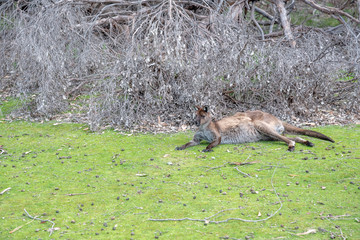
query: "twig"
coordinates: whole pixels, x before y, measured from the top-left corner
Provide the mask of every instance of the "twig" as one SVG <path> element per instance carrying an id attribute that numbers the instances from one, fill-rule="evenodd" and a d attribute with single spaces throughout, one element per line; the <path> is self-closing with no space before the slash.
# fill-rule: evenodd
<path id="1" fill-rule="evenodd" d="M 339 9 L 332 7 L 326 7 L 316 4 L 314 0 L 301 0 L 305 3 L 318 10 L 322 12 L 330 15 L 334 17 L 335 15 L 344 16 L 357 23 L 360 23 L 360 21 L 346 12 L 343 11 Z"/>
<path id="2" fill-rule="evenodd" d="M 266 170 L 271 170 L 273 167 L 278 168 L 287 168 L 289 167 L 281 166 L 267 165 L 263 166 L 262 168 L 258 169 L 257 170 L 257 171 Z M 263 168 L 263 167 L 267 167 L 268 168 Z"/>
<path id="3" fill-rule="evenodd" d="M 229 162 L 229 165 L 241 165 L 239 166 L 246 165 L 251 165 L 257 163 L 259 163 L 259 161 L 254 161 L 250 162 Z"/>
<path id="4" fill-rule="evenodd" d="M 32 219 L 31 221 L 23 225 L 17 227 L 8 233 L 10 233 L 11 234 L 20 229 L 24 226 L 28 224 L 33 222 L 35 219 Z"/>
<path id="5" fill-rule="evenodd" d="M 280 204 L 280 206 L 276 211 L 266 218 L 262 219 L 253 220 L 238 218 L 230 218 L 220 221 L 209 220 L 212 218 L 223 212 L 228 211 L 235 210 L 234 208 L 232 209 L 228 209 L 222 210 L 209 217 L 202 219 L 185 218 L 177 219 L 172 218 L 164 219 L 153 219 L 151 218 L 147 220 L 151 221 L 184 221 L 186 220 L 191 221 L 195 221 L 204 222 L 205 224 L 210 223 L 214 223 L 216 224 L 228 222 L 233 220 L 237 221 L 250 222 L 256 223 L 254 222 L 260 222 L 265 221 L 271 218 L 277 214 L 281 209 L 283 205 L 280 198 L 277 193 L 276 189 L 274 187 L 273 182 L 273 178 L 275 174 L 276 170 L 276 167 L 271 178 L 271 184 L 274 190 L 275 195 L 276 195 L 279 200 Z"/>
<path id="6" fill-rule="evenodd" d="M 287 16 L 287 12 L 283 1 L 281 0 L 271 0 L 276 6 L 279 13 L 280 17 L 281 24 L 284 30 L 284 34 L 286 38 L 290 43 L 291 48 L 295 48 L 296 44 L 291 28 L 290 22 Z"/>
<path id="7" fill-rule="evenodd" d="M 36 217 L 38 216 L 32 217 L 26 210 L 25 208 L 24 210 L 28 217 L 34 220 L 40 220 L 38 221 L 47 222 L 45 221 L 52 223 L 52 226 L 49 231 L 50 231 L 50 235 L 48 236 L 51 236 L 52 235 L 55 224 L 53 221 L 49 220 L 45 220 L 38 218 Z"/>
<path id="8" fill-rule="evenodd" d="M 250 174 L 245 173 L 240 170 L 236 167 L 234 167 L 238 172 L 242 174 L 246 177 L 248 177 L 252 178 L 250 175 Z"/>
<path id="9" fill-rule="evenodd" d="M 339 226 L 340 235 L 342 238 L 342 239 L 346 240 L 346 237 L 344 236 L 342 231 L 340 227 Z"/>
<path id="10" fill-rule="evenodd" d="M 71 193 L 69 194 L 64 194 L 67 196 L 72 196 L 83 195 L 92 194 L 90 193 Z"/>
<path id="11" fill-rule="evenodd" d="M 12 187 L 9 187 L 5 189 L 1 192 L 0 191 L 0 195 L 2 195 L 6 192 L 12 189 L 10 188 Z"/>
<path id="12" fill-rule="evenodd" d="M 317 230 L 315 229 L 309 229 L 308 231 L 301 233 L 294 234 L 297 236 L 302 236 L 310 234 L 313 234 L 317 232 Z"/>
<path id="13" fill-rule="evenodd" d="M 223 167 L 227 166 L 225 165 L 227 164 L 223 164 L 223 165 L 215 167 L 210 168 L 205 171 L 205 172 L 215 169 Z"/>
<path id="14" fill-rule="evenodd" d="M 328 216 L 321 217 L 322 220 L 327 219 L 338 219 L 344 217 L 349 217 L 352 215 L 346 214 L 343 215 L 331 216 L 332 215 Z"/>
<path id="15" fill-rule="evenodd" d="M 255 10 L 254 1 L 252 2 L 251 11 L 251 19 L 259 30 L 261 35 L 261 40 L 262 40 L 266 39 L 264 37 L 264 33 L 261 27 L 256 20 L 254 14 Z"/>

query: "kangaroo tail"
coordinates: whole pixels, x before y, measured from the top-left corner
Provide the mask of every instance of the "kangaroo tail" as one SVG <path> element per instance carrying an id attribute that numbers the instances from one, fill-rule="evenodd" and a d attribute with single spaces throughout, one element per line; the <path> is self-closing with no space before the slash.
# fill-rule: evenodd
<path id="1" fill-rule="evenodd" d="M 295 134 L 304 135 L 317 138 L 328 141 L 332 142 L 336 142 L 334 140 L 327 136 L 321 133 L 315 131 L 309 130 L 304 129 L 293 126 L 285 122 L 282 122 L 285 129 L 285 132 L 289 134 Z"/>

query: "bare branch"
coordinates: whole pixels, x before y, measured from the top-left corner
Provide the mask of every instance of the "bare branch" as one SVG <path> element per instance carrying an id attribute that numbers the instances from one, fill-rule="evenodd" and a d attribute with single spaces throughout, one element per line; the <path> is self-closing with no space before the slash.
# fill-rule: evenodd
<path id="1" fill-rule="evenodd" d="M 314 0 L 302 0 L 303 2 L 320 11 L 327 14 L 332 15 L 337 15 L 344 16 L 357 23 L 360 23 L 360 20 L 355 18 L 349 14 L 339 9 L 332 7 L 327 7 L 321 6 L 315 3 Z"/>
<path id="2" fill-rule="evenodd" d="M 34 217 L 29 214 L 26 210 L 25 208 L 24 210 L 28 217 L 34 220 L 38 220 L 42 222 L 48 222 L 52 223 L 52 227 L 50 229 L 50 235 L 48 236 L 51 236 L 54 230 L 55 223 L 53 221 L 49 220 L 45 220 L 41 219 L 36 216 Z"/>
<path id="3" fill-rule="evenodd" d="M 6 192 L 11 190 L 11 187 L 9 187 L 0 192 L 0 195 L 2 195 Z"/>
<path id="4" fill-rule="evenodd" d="M 255 18 L 255 7 L 254 2 L 253 0 L 251 7 L 251 19 L 257 27 L 259 30 L 261 34 L 262 40 L 264 40 L 264 33 L 261 27 L 258 23 Z"/>
<path id="5" fill-rule="evenodd" d="M 279 12 L 282 26 L 284 30 L 285 36 L 289 41 L 292 48 L 295 48 L 296 44 L 294 37 L 291 30 L 290 23 L 287 17 L 287 12 L 285 8 L 285 5 L 283 0 L 271 0 L 277 7 L 277 8 Z"/>
<path id="6" fill-rule="evenodd" d="M 242 171 L 237 168 L 239 167 L 235 167 L 236 170 L 240 173 L 246 177 L 248 177 L 252 178 L 250 174 L 242 172 Z"/>

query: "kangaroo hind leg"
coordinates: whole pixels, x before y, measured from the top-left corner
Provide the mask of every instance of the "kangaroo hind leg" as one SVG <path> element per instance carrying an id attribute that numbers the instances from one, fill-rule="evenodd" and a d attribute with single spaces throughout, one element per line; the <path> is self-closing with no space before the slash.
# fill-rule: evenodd
<path id="1" fill-rule="evenodd" d="M 270 125 L 266 123 L 258 121 L 254 123 L 255 129 L 262 134 L 274 140 L 282 141 L 286 143 L 288 146 L 288 151 L 294 151 L 295 149 L 295 141 L 288 138 L 280 134 Z"/>
<path id="2" fill-rule="evenodd" d="M 315 145 L 313 143 L 307 140 L 305 140 L 299 137 L 295 137 L 293 138 L 289 138 L 289 139 L 298 143 L 304 144 L 304 145 L 312 147 Z"/>

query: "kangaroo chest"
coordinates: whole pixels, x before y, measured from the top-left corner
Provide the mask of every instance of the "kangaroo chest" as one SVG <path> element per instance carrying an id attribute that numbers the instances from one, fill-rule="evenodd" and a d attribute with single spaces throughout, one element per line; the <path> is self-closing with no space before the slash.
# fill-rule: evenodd
<path id="1" fill-rule="evenodd" d="M 208 142 L 211 142 L 215 140 L 215 136 L 213 132 L 209 130 L 205 129 L 204 129 L 197 131 L 195 134 L 194 138 L 195 138 L 201 141 L 202 140 L 204 140 Z"/>

